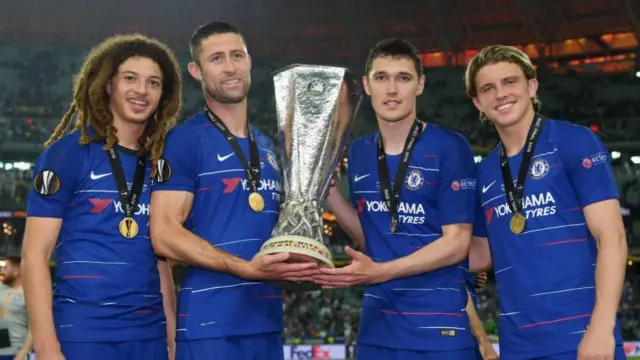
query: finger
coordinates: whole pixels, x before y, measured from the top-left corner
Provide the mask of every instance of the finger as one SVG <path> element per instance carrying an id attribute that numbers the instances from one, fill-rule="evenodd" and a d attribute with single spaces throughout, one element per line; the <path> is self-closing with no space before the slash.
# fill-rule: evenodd
<path id="1" fill-rule="evenodd" d="M 329 290 L 327 289 L 332 289 L 343 288 L 352 286 L 352 284 L 346 283 L 337 283 L 335 284 L 322 286 L 322 289 Z"/>
<path id="2" fill-rule="evenodd" d="M 346 246 L 345 249 L 345 253 L 355 260 L 363 260 L 367 256 L 360 252 L 355 250 L 348 246 Z"/>
<path id="3" fill-rule="evenodd" d="M 300 271 L 290 272 L 286 272 L 281 274 L 281 277 L 310 277 L 308 278 L 315 276 L 320 275 L 318 271 L 313 269 L 309 269 L 311 270 Z"/>
<path id="4" fill-rule="evenodd" d="M 322 281 L 329 283 L 342 282 L 353 282 L 354 278 L 354 276 L 350 275 L 329 275 L 331 276 L 323 275 L 318 275 L 311 277 L 315 280 Z"/>
<path id="5" fill-rule="evenodd" d="M 285 261 L 289 258 L 290 254 L 285 252 L 286 253 L 280 253 L 263 255 L 262 258 L 265 265 L 280 263 Z"/>
<path id="6" fill-rule="evenodd" d="M 283 274 L 281 273 L 295 273 L 305 271 L 311 269 L 318 269 L 317 263 L 308 263 L 280 263 L 272 265 L 271 272 Z"/>
<path id="7" fill-rule="evenodd" d="M 331 276 L 338 275 L 350 275 L 354 273 L 354 268 L 352 265 L 348 265 L 340 268 L 320 267 L 319 269 L 322 274 Z"/>
<path id="8" fill-rule="evenodd" d="M 298 283 L 303 282 L 310 282 L 311 280 L 311 278 L 307 277 L 286 277 L 282 279 L 285 281 Z"/>

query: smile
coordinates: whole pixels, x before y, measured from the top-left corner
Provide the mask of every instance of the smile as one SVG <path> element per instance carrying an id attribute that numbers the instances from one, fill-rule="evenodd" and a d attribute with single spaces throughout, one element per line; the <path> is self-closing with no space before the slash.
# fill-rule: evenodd
<path id="1" fill-rule="evenodd" d="M 240 83 L 240 79 L 230 79 L 225 81 L 224 80 L 223 85 L 234 85 Z"/>
<path id="2" fill-rule="evenodd" d="M 504 111 L 508 109 L 514 105 L 515 104 L 515 100 L 514 102 L 512 102 L 498 106 L 497 108 L 496 106 L 496 110 L 500 111 Z"/>

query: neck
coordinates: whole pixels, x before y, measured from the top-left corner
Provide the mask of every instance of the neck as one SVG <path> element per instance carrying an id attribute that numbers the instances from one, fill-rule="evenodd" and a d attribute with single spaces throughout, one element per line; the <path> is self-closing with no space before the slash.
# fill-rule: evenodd
<path id="1" fill-rule="evenodd" d="M 496 129 L 499 135 L 502 145 L 507 156 L 513 156 L 519 153 L 525 145 L 528 133 L 536 114 L 532 111 L 527 113 L 521 120 L 516 123 L 506 127 L 502 127 L 496 126 Z"/>
<path id="2" fill-rule="evenodd" d="M 247 119 L 247 99 L 245 99 L 239 103 L 231 104 L 223 104 L 215 101 L 207 97 L 206 102 L 209 109 L 215 113 L 223 122 L 234 136 L 243 138 L 248 136 Z"/>
<path id="3" fill-rule="evenodd" d="M 140 145 L 140 139 L 143 134 L 146 127 L 147 123 L 135 123 L 114 118 L 113 124 L 117 131 L 116 135 L 118 139 L 118 143 L 119 145 L 129 149 L 135 150 L 139 149 Z"/>
<path id="4" fill-rule="evenodd" d="M 381 137 L 382 136 L 385 152 L 390 155 L 396 155 L 401 153 L 403 149 L 410 130 L 415 120 L 415 114 L 411 114 L 411 115 L 401 120 L 394 122 L 385 121 L 378 118 L 378 124 Z"/>

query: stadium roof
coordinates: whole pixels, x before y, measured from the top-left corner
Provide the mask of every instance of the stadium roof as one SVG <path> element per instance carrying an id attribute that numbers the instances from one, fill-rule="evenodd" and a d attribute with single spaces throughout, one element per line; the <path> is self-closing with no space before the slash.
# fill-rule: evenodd
<path id="1" fill-rule="evenodd" d="M 640 29 L 637 23 L 640 6 L 637 1 L 631 0 L 372 0 L 145 0 L 76 1 L 72 0 L 35 0 L 28 1 L 5 2 L 0 17 L 0 41 L 10 41 L 49 43 L 93 44 L 112 34 L 138 31 L 167 41 L 177 50 L 186 50 L 189 36 L 197 25 L 215 19 L 232 22 L 241 28 L 248 40 L 253 56 L 263 59 L 291 59 L 343 60 L 363 57 L 371 45 L 382 38 L 393 36 L 405 38 L 418 46 L 421 52 L 472 49 L 495 43 L 518 44 L 555 42 L 573 38 L 594 38 L 606 33 L 633 32 L 637 40 Z M 603 51 L 608 45 L 602 43 Z"/>

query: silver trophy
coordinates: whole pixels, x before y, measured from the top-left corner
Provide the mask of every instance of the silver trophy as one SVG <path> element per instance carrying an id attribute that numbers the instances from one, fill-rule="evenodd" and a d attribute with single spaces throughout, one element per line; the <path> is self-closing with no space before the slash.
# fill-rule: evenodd
<path id="1" fill-rule="evenodd" d="M 346 141 L 363 96 L 363 92 L 356 77 L 345 68 L 336 67 L 295 64 L 277 71 L 273 74 L 280 145 L 280 156 L 283 174 L 284 200 L 282 204 L 278 221 L 272 233 L 272 238 L 265 242 L 257 256 L 284 252 L 290 253 L 289 261 L 294 262 L 316 261 L 320 264 L 333 267 L 332 255 L 328 245 L 323 239 L 323 224 L 320 204 L 326 196 L 331 178 L 343 152 Z"/>

